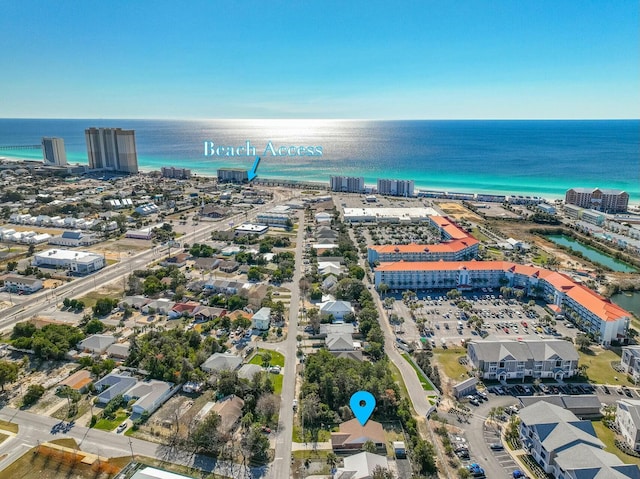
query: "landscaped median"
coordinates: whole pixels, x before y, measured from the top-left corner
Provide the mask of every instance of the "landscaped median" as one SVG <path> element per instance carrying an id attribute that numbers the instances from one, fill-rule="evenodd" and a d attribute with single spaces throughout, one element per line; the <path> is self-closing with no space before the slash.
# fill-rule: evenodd
<path id="1" fill-rule="evenodd" d="M 409 363 L 413 368 L 415 370 L 423 388 L 426 391 L 436 392 L 436 388 L 434 386 L 421 369 L 415 364 L 413 360 L 408 353 L 402 353 L 402 357 L 409 362 Z"/>

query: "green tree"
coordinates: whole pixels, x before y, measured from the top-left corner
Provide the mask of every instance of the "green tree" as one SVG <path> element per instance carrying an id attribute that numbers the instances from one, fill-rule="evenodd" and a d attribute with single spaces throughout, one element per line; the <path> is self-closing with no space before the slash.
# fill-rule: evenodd
<path id="1" fill-rule="evenodd" d="M 9 384 L 17 380 L 19 369 L 19 364 L 11 361 L 4 360 L 0 360 L 0 388 L 3 392 L 5 384 Z"/>
<path id="2" fill-rule="evenodd" d="M 421 439 L 418 439 L 413 450 L 413 462 L 417 470 L 418 474 L 426 475 L 436 473 L 435 451 L 433 445 Z"/>
<path id="3" fill-rule="evenodd" d="M 98 319 L 92 319 L 92 320 L 88 322 L 84 329 L 85 329 L 86 334 L 95 334 L 103 332 L 105 329 L 103 322 Z"/>
<path id="4" fill-rule="evenodd" d="M 256 267 L 251 267 L 247 273 L 247 279 L 250 281 L 260 281 L 262 278 L 262 274 L 260 268 Z"/>
<path id="5" fill-rule="evenodd" d="M 243 440 L 243 446 L 248 453 L 249 457 L 252 462 L 262 464 L 268 461 L 269 440 L 262 432 L 259 426 L 253 426 Z"/>
<path id="6" fill-rule="evenodd" d="M 376 453 L 377 448 L 374 442 L 370 440 L 366 440 L 362 447 L 362 451 L 372 453 Z"/>
<path id="7" fill-rule="evenodd" d="M 110 313 L 117 304 L 117 300 L 109 298 L 99 298 L 93 308 L 92 308 L 95 315 L 100 316 L 104 316 Z"/>
<path id="8" fill-rule="evenodd" d="M 22 402 L 23 406 L 29 406 L 35 403 L 45 393 L 45 389 L 42 385 L 38 384 L 33 384 L 28 387 L 27 391 L 23 397 L 23 401 Z"/>
<path id="9" fill-rule="evenodd" d="M 590 346 L 592 342 L 588 335 L 583 333 L 578 333 L 575 339 L 576 346 L 578 346 L 579 350 L 583 352 L 584 352 L 588 351 Z"/>

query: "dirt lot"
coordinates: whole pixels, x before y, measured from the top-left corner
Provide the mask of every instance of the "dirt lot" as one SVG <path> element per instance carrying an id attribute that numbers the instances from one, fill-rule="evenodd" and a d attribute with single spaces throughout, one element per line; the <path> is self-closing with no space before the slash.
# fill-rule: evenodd
<path id="1" fill-rule="evenodd" d="M 153 243 L 151 241 L 129 238 L 120 238 L 116 240 L 114 239 L 95 244 L 86 249 L 86 250 L 94 252 L 98 254 L 104 255 L 109 259 L 120 260 L 125 259 L 129 252 L 139 252 L 153 247 Z"/>
<path id="2" fill-rule="evenodd" d="M 470 210 L 466 208 L 459 203 L 453 202 L 434 202 L 442 211 L 456 220 L 464 219 L 468 221 L 475 222 L 482 222 L 483 219 Z"/>
<path id="3" fill-rule="evenodd" d="M 111 479 L 130 461 L 129 457 L 118 458 L 107 461 L 98 461 L 92 465 L 77 463 L 78 456 L 74 458 L 72 454 L 65 454 L 42 447 L 38 453 L 29 451 L 8 467 L 2 471 L 2 477 L 14 479 L 57 479 L 61 478 L 72 479 Z"/>

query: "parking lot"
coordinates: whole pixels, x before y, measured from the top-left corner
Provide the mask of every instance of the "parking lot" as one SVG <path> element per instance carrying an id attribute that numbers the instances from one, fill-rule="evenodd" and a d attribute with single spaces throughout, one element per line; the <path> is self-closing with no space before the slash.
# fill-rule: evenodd
<path id="1" fill-rule="evenodd" d="M 416 342 L 426 338 L 433 347 L 449 347 L 463 345 L 466 341 L 488 336 L 509 339 L 535 339 L 571 337 L 575 336 L 577 330 L 567 321 L 553 320 L 540 301 L 533 304 L 512 299 L 503 299 L 497 291 L 483 288 L 485 290 L 464 294 L 458 304 L 441 292 L 418 291 L 418 300 L 404 301 L 401 293 L 386 295 L 395 299 L 387 310 L 388 319 L 394 313 L 402 322 L 394 326 L 397 336 L 407 343 Z M 475 319 L 482 320 L 482 325 L 477 329 Z"/>

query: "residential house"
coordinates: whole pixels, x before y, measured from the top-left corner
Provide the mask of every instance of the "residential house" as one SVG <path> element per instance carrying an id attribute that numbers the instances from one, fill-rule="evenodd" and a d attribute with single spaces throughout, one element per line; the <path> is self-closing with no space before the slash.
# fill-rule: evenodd
<path id="1" fill-rule="evenodd" d="M 195 260 L 194 265 L 195 268 L 200 270 L 207 271 L 213 270 L 217 268 L 222 261 L 218 258 L 208 257 L 200 257 Z"/>
<path id="2" fill-rule="evenodd" d="M 626 478 L 640 478 L 640 469 L 634 465 L 625 465 L 615 455 L 602 451 L 605 445 L 597 436 L 591 422 L 587 420 L 580 420 L 570 411 L 544 401 L 541 401 L 520 410 L 520 437 L 524 447 L 545 472 L 558 479 L 573 479 L 607 477 Z"/>
<path id="3" fill-rule="evenodd" d="M 572 343 L 562 340 L 479 340 L 469 342 L 467 352 L 470 362 L 483 378 L 503 381 L 511 379 L 530 377 L 537 378 L 552 378 L 556 380 L 563 380 L 573 376 L 577 373 L 579 356 Z"/>
<path id="4" fill-rule="evenodd" d="M 216 205 L 212 204 L 206 204 L 201 210 L 200 215 L 204 217 L 213 218 L 217 219 L 222 218 L 228 214 L 228 210 Z"/>
<path id="5" fill-rule="evenodd" d="M 115 336 L 108 334 L 95 334 L 86 338 L 78 343 L 78 350 L 81 352 L 89 352 L 96 355 L 100 355 L 104 354 L 109 346 L 113 344 L 116 340 Z"/>
<path id="6" fill-rule="evenodd" d="M 339 425 L 339 431 L 331 433 L 331 441 L 333 450 L 360 450 L 366 441 L 370 441 L 374 443 L 379 450 L 385 448 L 385 437 L 382 425 L 378 422 L 369 419 L 363 427 L 358 420 L 354 419 L 344 422 Z"/>
<path id="7" fill-rule="evenodd" d="M 127 342 L 123 343 L 115 343 L 109 346 L 106 351 L 107 356 L 111 358 L 123 360 L 128 358 L 130 350 L 130 343 Z"/>
<path id="8" fill-rule="evenodd" d="M 118 304 L 119 309 L 123 309 L 128 306 L 134 309 L 139 310 L 144 306 L 152 300 L 143 296 L 125 296 Z"/>
<path id="9" fill-rule="evenodd" d="M 183 316 L 191 316 L 195 309 L 201 306 L 199 302 L 187 301 L 189 302 L 184 302 L 175 303 L 169 312 L 169 319 L 177 319 Z"/>
<path id="10" fill-rule="evenodd" d="M 117 396 L 119 395 L 123 395 L 131 388 L 136 385 L 138 381 L 136 379 L 125 373 L 114 373 L 112 372 L 101 379 L 94 384 L 96 392 L 99 393 L 96 399 L 97 402 L 101 404 L 106 404 Z"/>
<path id="11" fill-rule="evenodd" d="M 333 324 L 329 323 L 327 324 L 320 324 L 319 334 L 316 336 L 319 338 L 325 338 L 329 335 L 334 334 L 334 335 L 339 334 L 347 335 L 351 336 L 356 333 L 356 329 L 353 323 L 339 323 Z"/>
<path id="12" fill-rule="evenodd" d="M 621 399 L 617 401 L 616 419 L 616 423 L 625 441 L 630 448 L 636 451 L 640 451 L 640 400 Z"/>
<path id="13" fill-rule="evenodd" d="M 626 373 L 631 376 L 636 384 L 640 379 L 640 346 L 636 345 L 634 346 L 627 346 L 622 348 L 621 365 Z"/>
<path id="14" fill-rule="evenodd" d="M 315 216 L 315 220 L 317 224 L 330 224 L 332 220 L 332 215 L 328 213 L 324 212 L 317 212 Z"/>
<path id="15" fill-rule="evenodd" d="M 252 318 L 252 328 L 263 331 L 269 329 L 270 325 L 271 309 L 266 307 L 263 307 L 255 313 Z"/>
<path id="16" fill-rule="evenodd" d="M 242 358 L 234 354 L 228 353 L 213 353 L 200 367 L 202 370 L 209 373 L 222 371 L 223 370 L 227 370 L 232 371 L 238 368 L 242 362 Z"/>
<path id="17" fill-rule="evenodd" d="M 322 290 L 326 292 L 330 292 L 334 290 L 338 282 L 338 280 L 335 275 L 331 274 L 330 274 L 326 277 L 325 277 L 321 284 L 321 286 Z"/>
<path id="18" fill-rule="evenodd" d="M 232 273 L 239 269 L 239 264 L 237 261 L 233 260 L 228 260 L 220 263 L 219 267 L 220 271 L 227 273 Z"/>
<path id="19" fill-rule="evenodd" d="M 260 365 L 247 363 L 247 364 L 242 365 L 238 372 L 238 377 L 243 379 L 252 380 L 256 373 L 260 373 L 264 370 Z"/>
<path id="20" fill-rule="evenodd" d="M 234 395 L 230 395 L 216 402 L 213 406 L 212 411 L 220 416 L 221 420 L 220 427 L 221 432 L 226 433 L 231 433 L 239 422 L 243 415 L 242 410 L 244 403 L 242 399 Z"/>
<path id="21" fill-rule="evenodd" d="M 124 399 L 128 402 L 135 399 L 136 401 L 132 406 L 132 411 L 134 415 L 151 414 L 167 400 L 171 396 L 173 384 L 162 381 L 154 380 L 138 381 L 134 386 L 127 390 L 123 395 Z"/>
<path id="22" fill-rule="evenodd" d="M 4 285 L 5 290 L 12 293 L 27 294 L 33 293 L 43 288 L 43 281 L 34 277 L 9 274 L 3 277 Z"/>
<path id="23" fill-rule="evenodd" d="M 354 309 L 348 301 L 327 301 L 320 304 L 320 314 L 323 315 L 332 316 L 334 320 L 343 320 L 346 315 L 354 313 Z"/>
<path id="24" fill-rule="evenodd" d="M 386 457 L 381 455 L 375 454 L 368 452 L 361 452 L 361 453 L 345 457 L 344 460 L 344 467 L 339 467 L 333 477 L 335 479 L 372 479 L 375 468 L 389 469 L 389 465 Z"/>
<path id="25" fill-rule="evenodd" d="M 225 316 L 227 314 L 227 310 L 222 308 L 206 306 L 200 306 L 194 310 L 192 314 L 196 322 L 206 322 L 216 318 Z"/>
<path id="26" fill-rule="evenodd" d="M 342 274 L 343 270 L 340 265 L 333 262 L 318 261 L 318 271 L 320 275 L 338 275 Z"/>
<path id="27" fill-rule="evenodd" d="M 168 315 L 171 310 L 174 306 L 175 302 L 169 300 L 164 298 L 159 298 L 161 299 L 153 300 L 146 304 L 141 308 L 142 313 L 147 314 L 151 314 Z"/>
<path id="28" fill-rule="evenodd" d="M 160 265 L 166 267 L 173 266 L 182 267 L 186 265 L 187 261 L 190 256 L 188 253 L 179 253 L 174 255 L 167 258 L 160 263 Z"/>
<path id="29" fill-rule="evenodd" d="M 61 389 L 65 387 L 68 387 L 72 389 L 81 393 L 85 393 L 87 390 L 89 385 L 92 381 L 90 372 L 84 369 L 79 371 L 78 371 L 59 383 L 58 385 L 58 389 Z"/>
<path id="30" fill-rule="evenodd" d="M 354 342 L 350 334 L 342 334 L 330 334 L 326 336 L 325 342 L 326 348 L 331 352 L 347 351 L 351 351 L 355 350 Z"/>

